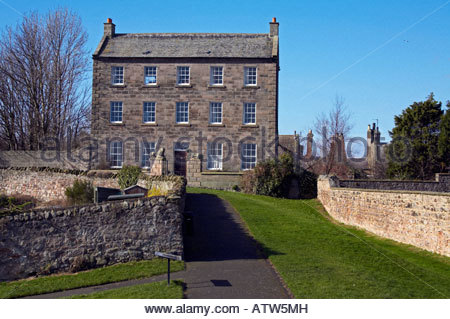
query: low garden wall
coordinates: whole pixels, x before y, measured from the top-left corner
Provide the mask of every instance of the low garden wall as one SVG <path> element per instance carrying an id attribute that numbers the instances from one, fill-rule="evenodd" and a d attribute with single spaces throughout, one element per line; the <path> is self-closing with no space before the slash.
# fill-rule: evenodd
<path id="1" fill-rule="evenodd" d="M 178 188 L 171 195 L 111 202 L 68 208 L 34 210 L 21 213 L 11 213 L 0 218 L 0 281 L 11 280 L 37 275 L 80 270 L 134 260 L 153 259 L 155 251 L 159 251 L 183 255 L 182 216 L 184 208 L 185 186 L 184 181 L 176 184 Z"/>
<path id="2" fill-rule="evenodd" d="M 187 163 L 187 174 L 186 178 L 189 186 L 196 187 L 202 187 L 207 188 L 227 190 L 231 190 L 234 186 L 238 186 L 241 184 L 242 176 L 242 172 L 238 172 L 208 171 L 202 171 L 202 163 L 201 159 L 197 158 L 190 158 Z"/>
<path id="3" fill-rule="evenodd" d="M 66 188 L 73 185 L 75 179 L 84 180 L 88 180 L 92 182 L 94 186 L 114 188 L 119 188 L 116 178 L 108 177 L 101 177 L 100 174 L 74 170 L 64 170 L 48 168 L 43 169 L 33 168 L 13 168 L 8 169 L 0 169 L 0 193 L 10 196 L 19 195 L 31 196 L 41 202 L 63 201 L 66 199 L 65 192 Z"/>
<path id="4" fill-rule="evenodd" d="M 321 176 L 318 181 L 318 198 L 332 217 L 340 222 L 350 225 L 361 227 L 375 234 L 404 243 L 413 245 L 432 252 L 450 256 L 450 193 L 441 193 L 387 190 L 380 190 L 340 187 L 340 181 L 334 177 Z"/>
<path id="5" fill-rule="evenodd" d="M 0 169 L 0 194 L 4 194 L 9 196 L 20 195 L 30 196 L 43 203 L 66 201 L 65 191 L 67 187 L 72 186 L 75 180 L 91 181 L 94 187 L 120 188 L 116 177 L 117 171 L 91 171 L 65 170 L 54 168 L 9 168 L 7 169 Z M 139 180 L 138 185 L 147 188 L 156 187 L 160 189 L 165 193 L 171 193 L 171 190 L 175 188 L 174 182 L 178 181 L 178 177 L 174 176 L 148 176 Z"/>

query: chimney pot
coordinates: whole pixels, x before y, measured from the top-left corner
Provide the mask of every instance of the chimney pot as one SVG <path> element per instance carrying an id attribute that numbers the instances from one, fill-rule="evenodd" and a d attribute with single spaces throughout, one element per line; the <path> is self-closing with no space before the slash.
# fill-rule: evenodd
<path id="1" fill-rule="evenodd" d="M 107 18 L 107 22 L 105 23 L 104 24 L 104 36 L 108 36 L 112 38 L 113 37 L 115 36 L 115 24 L 113 23 L 111 18 Z"/>
<path id="2" fill-rule="evenodd" d="M 276 18 L 274 17 L 270 23 L 270 34 L 269 34 L 271 37 L 280 35 L 279 34 L 279 24 L 280 23 L 276 22 Z"/>

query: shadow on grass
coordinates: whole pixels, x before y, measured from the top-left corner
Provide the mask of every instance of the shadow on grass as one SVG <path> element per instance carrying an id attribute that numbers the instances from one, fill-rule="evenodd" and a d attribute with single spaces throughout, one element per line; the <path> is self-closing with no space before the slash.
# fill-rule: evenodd
<path id="1" fill-rule="evenodd" d="M 185 253 L 185 257 L 186 261 L 218 261 L 242 259 L 263 259 L 272 255 L 280 255 L 281 253 L 270 249 L 265 246 L 251 237 L 235 211 L 230 205 L 225 205 L 225 202 L 215 195 L 205 194 L 196 194 L 188 193 L 186 203 L 186 211 L 192 212 L 193 216 L 193 235 L 184 235 Z"/>

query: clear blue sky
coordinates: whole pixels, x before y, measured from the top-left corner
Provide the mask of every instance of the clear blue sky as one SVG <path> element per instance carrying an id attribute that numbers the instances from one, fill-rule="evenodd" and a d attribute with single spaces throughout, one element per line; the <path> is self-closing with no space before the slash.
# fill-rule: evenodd
<path id="1" fill-rule="evenodd" d="M 15 10 L 24 13 L 34 9 L 43 12 L 58 6 L 65 6 L 79 14 L 89 35 L 88 47 L 92 53 L 103 33 L 103 24 L 108 17 L 112 18 L 118 33 L 161 32 L 219 32 L 268 33 L 270 19 L 276 16 L 280 24 L 280 134 L 290 134 L 295 130 L 305 133 L 312 125 L 317 114 L 330 109 L 337 94 L 345 99 L 355 125 L 352 134 L 356 136 L 365 136 L 368 123 L 379 118 L 381 132 L 385 137 L 394 124 L 393 117 L 414 101 L 423 100 L 433 91 L 437 99 L 445 102 L 450 99 L 450 0 L 368 1 L 355 0 L 335 1 L 312 0 L 308 1 L 192 1 L 120 1 L 116 0 L 100 1 L 0 0 L 0 28 L 14 24 L 22 18 Z"/>

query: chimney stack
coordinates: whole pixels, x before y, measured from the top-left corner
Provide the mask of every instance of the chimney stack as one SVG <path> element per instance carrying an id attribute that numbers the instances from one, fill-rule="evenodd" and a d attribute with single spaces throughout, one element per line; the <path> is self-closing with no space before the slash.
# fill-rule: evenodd
<path id="1" fill-rule="evenodd" d="M 277 22 L 275 16 L 270 23 L 270 37 L 277 36 L 279 35 L 279 23 Z"/>
<path id="2" fill-rule="evenodd" d="M 104 36 L 114 37 L 115 35 L 115 24 L 112 23 L 112 19 L 111 18 L 107 18 L 107 22 L 105 23 L 104 24 Z"/>
<path id="3" fill-rule="evenodd" d="M 381 134 L 379 130 L 379 126 L 378 128 L 377 126 L 374 134 L 374 140 L 376 144 L 380 144 L 381 136 Z"/>
<path id="4" fill-rule="evenodd" d="M 312 130 L 309 130 L 307 137 L 307 147 L 306 158 L 311 158 L 312 154 L 313 138 L 314 134 L 313 136 Z"/>

